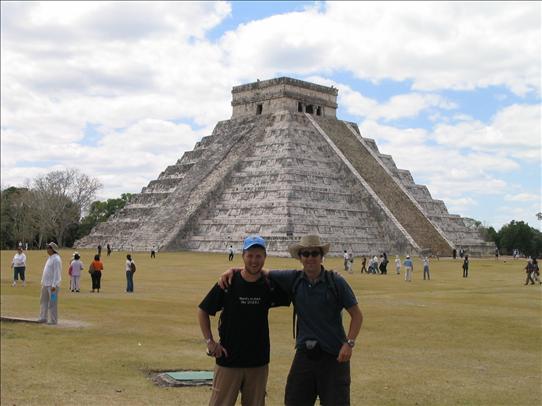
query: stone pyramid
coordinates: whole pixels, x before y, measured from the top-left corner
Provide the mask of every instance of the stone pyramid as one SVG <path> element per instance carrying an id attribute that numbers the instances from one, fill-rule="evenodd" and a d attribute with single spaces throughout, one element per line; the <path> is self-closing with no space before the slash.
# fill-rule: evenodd
<path id="1" fill-rule="evenodd" d="M 374 140 L 362 136 L 356 124 L 336 119 L 338 89 L 284 77 L 234 87 L 232 91 L 232 119 L 219 122 L 210 136 L 205 137 L 173 165 L 168 167 L 129 201 L 125 207 L 106 222 L 96 226 L 90 234 L 76 243 L 77 247 L 92 247 L 109 243 L 116 249 L 143 251 L 155 247 L 161 250 L 188 250 L 214 252 L 224 252 L 230 244 L 239 251 L 243 238 L 248 234 L 260 234 L 269 241 L 268 252 L 273 255 L 287 255 L 287 247 L 305 234 L 316 233 L 331 244 L 331 254 L 341 254 L 346 248 L 358 255 L 374 255 L 383 251 L 400 254 L 422 252 L 450 256 L 453 248 L 462 246 L 472 254 L 485 255 L 491 252 L 492 246 L 482 240 L 472 220 L 448 213 L 443 201 L 433 199 L 426 186 L 416 184 L 409 171 L 397 168 L 391 156 L 380 153 Z"/>

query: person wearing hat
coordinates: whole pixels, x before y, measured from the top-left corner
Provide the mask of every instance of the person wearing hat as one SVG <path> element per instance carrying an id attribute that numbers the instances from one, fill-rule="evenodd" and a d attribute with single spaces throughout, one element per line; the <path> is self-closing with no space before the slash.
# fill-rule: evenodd
<path id="1" fill-rule="evenodd" d="M 270 357 L 270 347 L 268 317 L 269 308 L 279 306 L 288 306 L 290 302 L 288 294 L 264 276 L 262 270 L 266 257 L 266 242 L 261 236 L 249 236 L 244 240 L 242 258 L 245 266 L 240 271 L 234 274 L 228 289 L 224 290 L 216 284 L 199 305 L 198 319 L 207 347 L 207 355 L 214 357 L 216 361 L 210 405 L 231 406 L 235 405 L 238 393 L 242 393 L 241 405 L 261 406 L 265 404 L 265 397 Z M 218 331 L 220 340 L 214 341 L 209 315 L 214 315 L 221 310 Z"/>
<path id="2" fill-rule="evenodd" d="M 46 262 L 43 270 L 41 282 L 40 311 L 40 317 L 37 322 L 44 323 L 48 321 L 48 324 L 57 324 L 58 320 L 58 315 L 57 310 L 59 289 L 61 281 L 61 276 L 62 262 L 59 253 L 57 243 L 51 242 L 47 246 L 47 253 L 49 256 Z"/>
<path id="3" fill-rule="evenodd" d="M 23 287 L 26 286 L 25 274 L 26 266 L 26 257 L 23 251 L 22 245 L 19 245 L 16 253 L 13 258 L 11 266 L 13 269 L 13 282 L 12 286 L 15 287 L 19 278 L 21 279 Z"/>
<path id="4" fill-rule="evenodd" d="M 411 282 L 412 281 L 413 263 L 411 258 L 408 254 L 403 264 L 405 267 L 405 281 Z"/>
<path id="5" fill-rule="evenodd" d="M 278 285 L 291 292 L 294 307 L 298 320 L 297 324 L 296 353 L 289 372 L 285 392 L 285 404 L 289 406 L 314 404 L 318 396 L 322 404 L 350 405 L 350 361 L 357 336 L 361 328 L 363 317 L 356 298 L 349 284 L 338 274 L 326 270 L 322 264 L 324 256 L 329 252 L 330 244 L 322 243 L 319 235 L 306 235 L 297 243 L 290 246 L 288 250 L 291 256 L 299 260 L 303 266 L 303 271 L 273 271 L 269 273 L 270 279 L 276 281 Z M 346 309 L 351 319 L 347 335 L 342 322 L 342 309 Z"/>
<path id="6" fill-rule="evenodd" d="M 362 325 L 363 317 L 356 298 L 350 286 L 339 274 L 325 269 L 322 264 L 324 256 L 329 252 L 330 245 L 322 243 L 319 235 L 305 235 L 298 243 L 291 245 L 288 249 L 291 256 L 299 260 L 303 266 L 303 270 L 273 270 L 268 272 L 269 279 L 273 281 L 290 295 L 298 321 L 293 331 L 297 331 L 296 344 L 296 353 L 287 380 L 285 392 L 285 406 L 313 405 L 318 397 L 323 405 L 350 405 L 350 360 L 356 340 Z M 342 309 L 346 309 L 351 319 L 347 335 L 342 323 Z M 228 280 L 235 275 L 235 270 L 231 269 L 222 275 L 220 284 L 227 287 Z"/>
<path id="7" fill-rule="evenodd" d="M 80 255 L 77 251 L 73 255 L 73 259 L 70 265 L 71 271 L 70 288 L 71 292 L 80 292 L 80 280 L 81 272 L 84 268 L 84 265 L 80 259 Z"/>

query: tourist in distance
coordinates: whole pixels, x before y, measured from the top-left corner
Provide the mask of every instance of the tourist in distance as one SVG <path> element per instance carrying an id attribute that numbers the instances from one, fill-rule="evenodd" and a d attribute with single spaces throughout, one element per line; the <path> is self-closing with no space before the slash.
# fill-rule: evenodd
<path id="1" fill-rule="evenodd" d="M 387 273 L 387 266 L 388 262 L 387 255 L 385 252 L 380 255 L 380 259 L 379 268 L 381 274 L 386 275 Z"/>
<path id="2" fill-rule="evenodd" d="M 533 279 L 536 283 L 537 280 L 539 284 L 542 284 L 542 282 L 540 279 L 540 272 L 537 259 L 536 260 L 536 257 L 532 259 L 532 261 L 534 270 L 533 273 Z"/>
<path id="3" fill-rule="evenodd" d="M 366 267 L 367 261 L 367 259 L 365 255 L 362 258 L 361 274 L 362 273 L 365 271 L 367 274 L 368 272 L 368 271 Z"/>
<path id="4" fill-rule="evenodd" d="M 125 269 L 127 284 L 126 292 L 129 293 L 133 293 L 134 289 L 133 276 L 136 270 L 136 266 L 130 254 L 127 254 L 126 258 L 127 258 L 125 265 Z"/>
<path id="5" fill-rule="evenodd" d="M 397 255 L 396 254 L 395 262 L 396 274 L 399 275 L 400 275 L 401 263 L 400 257 Z"/>
<path id="6" fill-rule="evenodd" d="M 347 250 L 344 250 L 343 257 L 344 266 L 344 270 L 347 271 L 348 269 L 349 256 Z"/>
<path id="7" fill-rule="evenodd" d="M 17 251 L 14 256 L 12 260 L 11 267 L 13 270 L 13 281 L 12 286 L 15 287 L 19 278 L 22 282 L 23 287 L 26 286 L 26 277 L 25 273 L 26 269 L 26 256 L 23 251 L 22 244 L 17 247 Z"/>
<path id="8" fill-rule="evenodd" d="M 46 323 L 53 325 L 57 324 L 58 320 L 58 297 L 61 278 L 62 261 L 58 252 L 58 247 L 56 243 L 50 242 L 47 246 L 47 251 L 48 257 L 43 270 L 41 282 L 40 309 L 40 316 L 37 322 Z"/>
<path id="9" fill-rule="evenodd" d="M 426 276 L 427 276 L 427 280 L 431 280 L 430 279 L 429 260 L 427 256 L 424 256 L 423 259 L 423 279 L 426 280 Z"/>
<path id="10" fill-rule="evenodd" d="M 242 258 L 244 263 L 244 268 L 234 275 L 227 290 L 223 290 L 216 284 L 199 305 L 198 320 L 207 348 L 207 354 L 216 360 L 210 405 L 234 406 L 240 390 L 241 392 L 241 403 L 245 406 L 264 406 L 270 356 L 270 347 L 268 317 L 268 312 L 271 307 L 288 306 L 290 302 L 288 294 L 261 272 L 266 258 L 266 242 L 261 236 L 250 236 L 244 239 Z M 214 315 L 221 310 L 218 332 L 220 340 L 215 340 L 211 328 L 210 315 Z"/>
<path id="11" fill-rule="evenodd" d="M 379 263 L 378 258 L 376 255 L 372 258 L 370 266 L 372 267 L 372 272 L 370 273 L 377 274 L 379 273 Z"/>
<path id="12" fill-rule="evenodd" d="M 230 245 L 230 247 L 228 249 L 228 259 L 229 261 L 233 261 L 234 257 L 234 250 L 232 245 Z"/>
<path id="13" fill-rule="evenodd" d="M 413 263 L 413 262 L 409 255 L 407 255 L 405 260 L 403 264 L 405 267 L 405 281 L 410 282 L 412 281 Z"/>
<path id="14" fill-rule="evenodd" d="M 323 244 L 318 235 L 307 235 L 301 238 L 300 242 L 289 247 L 289 254 L 299 260 L 303 266 L 303 271 L 289 270 L 274 270 L 268 272 L 269 278 L 290 294 L 299 323 L 293 330 L 297 331 L 296 344 L 296 353 L 287 380 L 285 395 L 285 406 L 313 405 L 318 397 L 322 405 L 350 405 L 350 360 L 357 336 L 361 328 L 363 318 L 354 293 L 344 278 L 332 271 L 327 271 L 322 265 L 323 258 L 329 250 L 329 244 Z M 342 309 L 346 309 L 351 318 L 348 334 L 346 334 L 342 322 Z M 226 287 L 236 270 L 231 269 L 221 276 L 220 285 Z"/>
<path id="15" fill-rule="evenodd" d="M 350 275 L 353 271 L 353 267 L 354 257 L 352 251 L 349 251 L 348 253 L 347 270 Z"/>
<path id="16" fill-rule="evenodd" d="M 107 251 L 107 256 L 110 256 L 112 251 L 111 245 L 108 242 L 106 247 Z"/>
<path id="17" fill-rule="evenodd" d="M 97 247 L 97 255 L 100 256 L 101 256 L 102 247 L 100 243 Z"/>
<path id="18" fill-rule="evenodd" d="M 535 283 L 534 279 L 535 267 L 531 258 L 529 258 L 527 263 L 524 269 L 525 269 L 526 273 L 526 278 L 525 285 L 529 285 L 529 281 L 533 286 Z"/>
<path id="19" fill-rule="evenodd" d="M 463 271 L 463 277 L 466 278 L 468 277 L 469 265 L 469 260 L 468 255 L 465 255 L 462 267 Z"/>
<path id="20" fill-rule="evenodd" d="M 71 272 L 70 275 L 70 288 L 71 292 L 80 292 L 80 280 L 81 272 L 84 268 L 83 264 L 80 260 L 80 256 L 78 252 L 74 252 L 73 259 L 70 265 Z"/>
<path id="21" fill-rule="evenodd" d="M 156 256 L 156 249 L 154 245 L 153 246 L 151 249 L 150 257 L 153 258 L 157 257 Z"/>
<path id="22" fill-rule="evenodd" d="M 99 255 L 94 255 L 94 259 L 90 265 L 89 270 L 90 275 L 91 273 L 92 284 L 92 288 L 91 293 L 94 293 L 95 291 L 100 292 L 101 284 L 102 271 L 105 269 Z"/>

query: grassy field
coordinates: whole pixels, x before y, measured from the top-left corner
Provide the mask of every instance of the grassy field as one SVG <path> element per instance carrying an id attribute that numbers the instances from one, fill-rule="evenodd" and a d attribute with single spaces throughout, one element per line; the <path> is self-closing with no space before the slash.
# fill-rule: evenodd
<path id="1" fill-rule="evenodd" d="M 472 260 L 469 279 L 461 278 L 461 262 L 444 259 L 431 262 L 432 281 L 423 281 L 420 263 L 416 261 L 413 283 L 407 283 L 391 269 L 388 275 L 360 275 L 358 258 L 354 264 L 357 273 L 345 275 L 357 296 L 364 315 L 364 323 L 351 361 L 352 375 L 351 396 L 353 405 L 540 405 L 542 401 L 542 314 L 540 286 L 524 286 L 524 261 Z M 67 264 L 72 251 L 61 252 L 64 264 L 62 289 L 59 298 L 59 326 L 1 322 L 1 405 L 206 405 L 210 395 L 210 387 L 188 388 L 157 387 L 149 378 L 149 372 L 158 370 L 213 369 L 213 361 L 204 354 L 205 348 L 196 319 L 196 307 L 222 271 L 231 265 L 224 254 L 180 253 L 160 253 L 152 261 L 146 253 L 134 253 L 138 268 L 135 277 L 135 294 L 125 294 L 124 253 L 114 252 L 111 257 L 105 257 L 101 294 L 89 293 L 90 278 L 87 272 L 82 277 L 82 292 L 78 294 L 68 292 Z M 12 272 L 9 266 L 14 253 L 3 251 L 1 255 L 1 316 L 37 318 L 39 311 L 39 284 L 46 255 L 45 251 L 29 251 L 26 288 L 11 286 Z M 268 405 L 282 405 L 287 373 L 294 353 L 291 329 L 291 307 L 271 310 L 271 360 L 268 387 Z M 298 262 L 292 259 L 268 258 L 267 268 L 298 268 Z M 342 269 L 342 258 L 327 258 L 327 268 Z M 87 266 L 93 253 L 82 250 L 82 259 Z M 241 258 L 237 254 L 233 264 L 241 266 Z"/>

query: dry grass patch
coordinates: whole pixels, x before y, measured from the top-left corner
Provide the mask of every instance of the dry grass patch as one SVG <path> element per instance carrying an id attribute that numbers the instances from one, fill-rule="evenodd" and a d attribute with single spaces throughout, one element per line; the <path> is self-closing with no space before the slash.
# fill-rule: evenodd
<path id="1" fill-rule="evenodd" d="M 413 283 L 407 283 L 391 269 L 387 276 L 359 274 L 360 260 L 356 259 L 354 275 L 344 274 L 358 297 L 365 319 L 352 362 L 352 405 L 541 405 L 542 351 L 540 286 L 524 286 L 523 261 L 472 260 L 469 279 L 463 279 L 460 262 L 447 259 L 431 262 L 432 281 L 423 281 L 420 263 L 416 263 Z M 68 292 L 67 263 L 72 251 L 62 251 L 65 281 L 59 299 L 59 319 L 81 324 L 61 327 L 1 322 L 1 403 L 7 405 L 157 405 L 206 405 L 209 397 L 209 387 L 171 388 L 156 386 L 149 377 L 150 371 L 192 369 L 196 370 L 213 369 L 212 361 L 205 354 L 196 317 L 196 307 L 223 270 L 231 265 L 224 254 L 182 253 L 159 253 L 153 261 L 147 253 L 136 253 L 135 294 L 125 294 L 124 253 L 114 252 L 111 257 L 105 257 L 101 294 L 90 294 L 90 278 L 87 272 L 82 277 L 82 291 L 78 294 Z M 1 316 L 37 317 L 39 310 L 39 282 L 46 255 L 42 250 L 29 252 L 28 286 L 12 288 L 10 264 L 13 252 L 1 253 Z M 282 405 L 286 377 L 293 355 L 291 308 L 271 310 L 271 357 L 268 405 Z M 296 261 L 283 258 L 268 258 L 268 268 L 297 268 Z M 327 266 L 341 270 L 342 258 L 328 258 Z M 82 258 L 87 266 L 94 252 L 81 250 Z M 242 265 L 237 254 L 233 265 Z"/>

